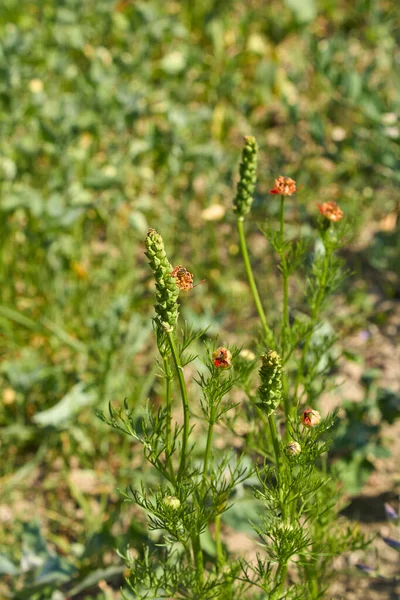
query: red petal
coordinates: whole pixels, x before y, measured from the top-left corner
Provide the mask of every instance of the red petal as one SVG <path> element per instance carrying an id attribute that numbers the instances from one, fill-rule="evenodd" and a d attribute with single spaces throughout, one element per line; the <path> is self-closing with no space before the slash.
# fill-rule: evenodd
<path id="1" fill-rule="evenodd" d="M 279 190 L 278 190 L 275 188 L 269 191 L 271 192 L 268 193 L 273 194 L 278 194 L 280 193 Z"/>

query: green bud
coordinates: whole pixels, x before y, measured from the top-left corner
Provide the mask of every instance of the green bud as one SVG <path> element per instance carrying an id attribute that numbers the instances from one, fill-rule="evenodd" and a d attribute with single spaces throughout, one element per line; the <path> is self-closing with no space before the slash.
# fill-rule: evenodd
<path id="1" fill-rule="evenodd" d="M 277 352 L 272 349 L 261 357 L 262 363 L 259 373 L 261 381 L 258 391 L 259 399 L 257 406 L 268 414 L 273 413 L 282 401 L 282 363 L 281 358 Z"/>
<path id="2" fill-rule="evenodd" d="M 178 510 L 180 508 L 181 504 L 180 500 L 177 497 L 173 496 L 167 496 L 163 498 L 163 504 L 168 508 L 174 511 Z"/>
<path id="3" fill-rule="evenodd" d="M 165 331 L 170 332 L 175 328 L 179 311 L 177 301 L 179 294 L 179 290 L 175 278 L 170 275 L 173 269 L 166 255 L 162 237 L 153 229 L 149 229 L 146 239 L 146 254 L 156 282 L 156 298 L 155 309 L 158 319 L 158 321 Z"/>
<path id="4" fill-rule="evenodd" d="M 255 138 L 252 136 L 247 136 L 244 138 L 245 144 L 242 153 L 242 160 L 239 168 L 240 178 L 238 183 L 236 196 L 233 203 L 234 205 L 234 211 L 239 217 L 243 218 L 250 210 L 253 201 L 253 197 L 256 181 L 257 159 L 258 147 Z"/>

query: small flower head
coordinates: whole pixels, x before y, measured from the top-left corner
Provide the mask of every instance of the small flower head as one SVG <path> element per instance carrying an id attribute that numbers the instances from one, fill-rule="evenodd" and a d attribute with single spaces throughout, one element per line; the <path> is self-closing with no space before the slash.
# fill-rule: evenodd
<path id="1" fill-rule="evenodd" d="M 214 366 L 218 368 L 226 369 L 230 367 L 231 365 L 232 354 L 226 347 L 221 347 L 214 351 L 212 357 Z"/>
<path id="2" fill-rule="evenodd" d="M 183 267 L 180 264 L 173 269 L 171 273 L 171 277 L 175 278 L 177 286 L 180 290 L 187 291 L 194 287 L 193 282 L 193 275 Z"/>
<path id="3" fill-rule="evenodd" d="M 181 504 L 180 500 L 177 497 L 173 496 L 165 496 L 163 499 L 163 504 L 168 508 L 174 511 L 178 510 L 180 508 Z"/>
<path id="4" fill-rule="evenodd" d="M 337 204 L 337 203 L 333 201 L 329 201 L 322 204 L 318 204 L 318 208 L 322 216 L 323 216 L 333 222 L 338 222 L 343 218 L 344 214 L 343 212 Z"/>
<path id="5" fill-rule="evenodd" d="M 292 196 L 296 191 L 296 182 L 292 179 L 281 175 L 275 180 L 274 184 L 275 184 L 274 188 L 269 192 L 272 194 L 279 194 L 285 196 Z"/>
<path id="6" fill-rule="evenodd" d="M 301 447 L 299 443 L 294 441 L 289 443 L 288 443 L 286 447 L 286 451 L 290 456 L 294 456 L 300 454 L 301 452 Z"/>
<path id="7" fill-rule="evenodd" d="M 310 408 L 307 408 L 303 413 L 301 420 L 304 426 L 308 428 L 314 427 L 318 425 L 321 419 L 321 416 L 319 412 Z"/>

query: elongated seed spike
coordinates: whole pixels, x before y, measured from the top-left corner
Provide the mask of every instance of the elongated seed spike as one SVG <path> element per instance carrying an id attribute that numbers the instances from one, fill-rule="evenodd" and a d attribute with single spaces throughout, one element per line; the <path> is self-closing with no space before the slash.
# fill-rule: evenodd
<path id="1" fill-rule="evenodd" d="M 154 229 L 149 229 L 146 239 L 146 255 L 149 261 L 150 266 L 153 272 L 156 284 L 156 296 L 155 309 L 158 321 L 165 331 L 170 332 L 175 328 L 179 312 L 177 301 L 179 294 L 179 289 L 175 279 L 170 275 L 173 269 L 166 255 L 163 239 Z"/>
<path id="2" fill-rule="evenodd" d="M 281 358 L 277 352 L 272 349 L 261 357 L 262 365 L 259 372 L 260 378 L 260 385 L 258 391 L 259 401 L 256 405 L 268 415 L 275 411 L 282 401 L 282 363 Z"/>
<path id="3" fill-rule="evenodd" d="M 256 175 L 257 167 L 258 147 L 255 138 L 252 136 L 246 136 L 244 139 L 244 147 L 242 153 L 242 158 L 239 169 L 240 178 L 238 183 L 236 196 L 233 202 L 234 206 L 234 211 L 238 216 L 242 218 L 250 211 L 253 201 L 253 196 L 255 188 L 257 173 Z"/>

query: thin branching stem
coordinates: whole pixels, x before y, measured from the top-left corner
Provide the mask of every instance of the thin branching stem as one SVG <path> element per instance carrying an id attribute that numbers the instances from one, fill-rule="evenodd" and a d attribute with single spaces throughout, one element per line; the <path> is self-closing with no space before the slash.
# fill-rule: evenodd
<path id="1" fill-rule="evenodd" d="M 237 226 L 239 237 L 239 243 L 241 252 L 245 267 L 246 273 L 253 298 L 256 308 L 258 314 L 267 339 L 270 344 L 273 340 L 273 334 L 267 322 L 266 316 L 263 308 L 253 273 L 252 267 L 250 261 L 245 237 L 244 230 L 243 217 L 239 217 L 237 221 Z"/>

